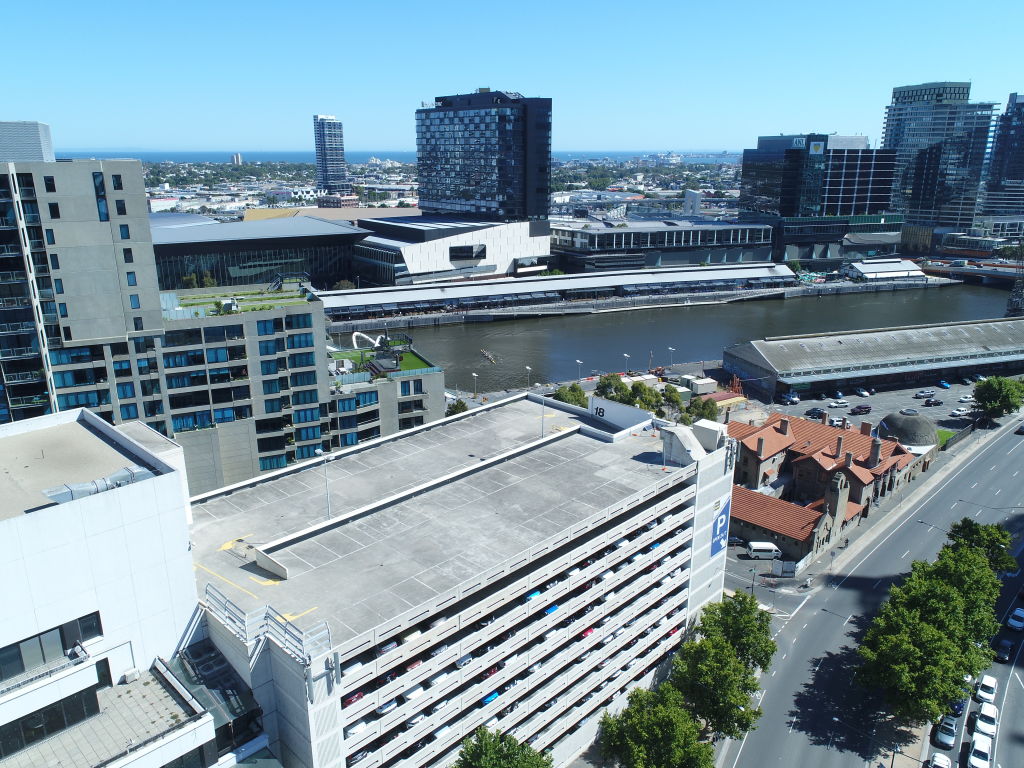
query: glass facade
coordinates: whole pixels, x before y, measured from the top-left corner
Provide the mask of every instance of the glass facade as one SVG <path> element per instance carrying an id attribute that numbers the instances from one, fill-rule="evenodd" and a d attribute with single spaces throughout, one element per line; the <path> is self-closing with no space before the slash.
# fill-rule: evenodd
<path id="1" fill-rule="evenodd" d="M 426 213 L 442 213 L 498 221 L 515 221 L 547 218 L 550 175 L 551 99 L 525 98 L 516 93 L 483 91 L 474 94 L 439 97 L 434 106 L 416 110 L 419 206 Z"/>
<path id="2" fill-rule="evenodd" d="M 998 119 L 990 162 L 987 187 L 982 212 L 988 216 L 1007 216 L 1024 217 L 1024 94 L 1011 93 L 1005 111 Z"/>
<path id="3" fill-rule="evenodd" d="M 317 188 L 330 192 L 345 193 L 352 191 L 348 177 L 344 149 L 343 124 L 332 115 L 314 115 L 313 120 L 317 178 Z"/>

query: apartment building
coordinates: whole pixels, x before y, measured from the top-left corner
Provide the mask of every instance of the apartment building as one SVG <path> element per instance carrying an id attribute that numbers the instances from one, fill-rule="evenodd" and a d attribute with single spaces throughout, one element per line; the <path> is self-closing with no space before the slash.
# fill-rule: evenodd
<path id="1" fill-rule="evenodd" d="M 462 739 L 481 725 L 500 729 L 553 754 L 556 766 L 566 765 L 593 741 L 601 711 L 623 707 L 630 688 L 649 683 L 704 604 L 721 598 L 735 446 L 722 425 L 702 421 L 692 428 L 663 425 L 644 412 L 594 397 L 589 411 L 535 396 L 521 395 L 298 466 L 193 500 L 192 554 L 206 609 L 206 631 L 259 701 L 270 747 L 287 767 L 417 768 L 452 764 Z"/>
<path id="2" fill-rule="evenodd" d="M 0 626 L 0 763 L 7 768 L 46 766 L 210 766 L 217 760 L 214 717 L 185 690 L 167 665 L 193 617 L 197 602 L 188 543 L 187 498 L 179 448 L 137 423 L 116 429 L 89 411 L 76 410 L 0 426 L 0 556 L 5 564 L 4 620 Z"/>

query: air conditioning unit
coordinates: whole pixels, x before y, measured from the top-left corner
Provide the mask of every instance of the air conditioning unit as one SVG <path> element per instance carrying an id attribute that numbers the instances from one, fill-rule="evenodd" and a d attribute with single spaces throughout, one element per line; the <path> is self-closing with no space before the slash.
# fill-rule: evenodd
<path id="1" fill-rule="evenodd" d="M 125 683 L 130 683 L 138 681 L 140 677 L 140 672 L 138 668 L 130 668 L 123 673 L 122 681 Z"/>

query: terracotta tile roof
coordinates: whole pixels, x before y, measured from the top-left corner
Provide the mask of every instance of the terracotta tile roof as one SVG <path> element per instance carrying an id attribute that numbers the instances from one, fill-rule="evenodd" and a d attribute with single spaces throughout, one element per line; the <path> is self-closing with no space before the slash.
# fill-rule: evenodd
<path id="1" fill-rule="evenodd" d="M 863 510 L 864 505 L 849 501 L 848 500 L 845 513 L 844 521 L 847 522 L 857 516 Z M 820 499 L 808 505 L 808 507 L 822 513 L 824 508 L 824 499 Z"/>
<path id="2" fill-rule="evenodd" d="M 821 511 L 801 506 L 755 492 L 738 485 L 734 485 L 732 494 L 731 515 L 742 521 L 799 541 L 804 541 L 811 536 L 821 516 Z"/>
<path id="3" fill-rule="evenodd" d="M 767 424 L 761 427 L 751 427 L 747 425 L 730 422 L 728 426 L 729 435 L 737 439 L 750 451 L 762 459 L 772 456 L 792 446 L 795 440 L 791 429 L 789 434 L 783 434 L 780 427 L 775 424 Z M 759 454 L 757 449 L 759 440 L 764 438 L 763 450 Z"/>

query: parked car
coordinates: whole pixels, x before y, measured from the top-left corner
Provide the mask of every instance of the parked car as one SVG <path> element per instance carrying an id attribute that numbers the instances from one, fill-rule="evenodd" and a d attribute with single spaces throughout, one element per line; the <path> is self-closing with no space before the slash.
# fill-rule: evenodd
<path id="1" fill-rule="evenodd" d="M 983 675 L 975 685 L 974 698 L 981 703 L 993 703 L 998 689 L 998 681 L 993 676 L 987 675 Z"/>
<path id="2" fill-rule="evenodd" d="M 378 647 L 376 651 L 376 656 L 380 657 L 393 650 L 397 649 L 399 644 L 397 641 L 390 641 Z"/>
<path id="3" fill-rule="evenodd" d="M 968 698 L 960 698 L 950 702 L 950 712 L 954 717 L 958 718 L 962 715 L 966 708 L 968 703 Z"/>
<path id="4" fill-rule="evenodd" d="M 952 768 L 952 763 L 949 757 L 940 753 L 933 753 L 928 764 L 929 768 Z"/>
<path id="5" fill-rule="evenodd" d="M 826 412 L 825 410 L 819 407 L 813 407 L 805 411 L 805 416 L 814 419 L 820 419 Z"/>
<path id="6" fill-rule="evenodd" d="M 995 660 L 1002 663 L 1008 663 L 1016 648 L 1016 643 L 1010 639 L 1002 638 L 995 645 Z"/>
<path id="7" fill-rule="evenodd" d="M 909 408 L 904 408 L 899 411 L 900 414 L 905 415 L 918 415 L 918 410 L 907 407 Z"/>
<path id="8" fill-rule="evenodd" d="M 359 692 L 357 691 L 342 700 L 342 708 L 347 707 L 361 700 L 364 696 L 363 692 Z"/>
<path id="9" fill-rule="evenodd" d="M 849 402 L 844 399 L 837 399 L 829 403 L 829 408 L 845 408 L 849 406 Z"/>
<path id="10" fill-rule="evenodd" d="M 961 417 L 965 416 L 969 414 L 969 409 L 962 407 L 957 407 L 951 411 L 950 416 L 955 417 Z"/>
<path id="11" fill-rule="evenodd" d="M 967 377 L 962 377 L 960 380 L 961 383 L 968 386 L 973 385 L 975 382 L 971 379 Z"/>
<path id="12" fill-rule="evenodd" d="M 968 755 L 968 768 L 990 768 L 991 764 L 992 748 L 992 742 L 991 738 L 982 734 L 975 734 Z"/>
<path id="13" fill-rule="evenodd" d="M 914 396 L 915 399 L 923 399 L 932 397 L 936 394 L 935 390 L 925 389 L 917 392 Z"/>
<path id="14" fill-rule="evenodd" d="M 854 407 L 850 410 L 850 415 L 864 415 L 870 413 L 872 410 L 872 406 L 865 404 L 861 404 Z"/>
<path id="15" fill-rule="evenodd" d="M 974 403 L 975 399 L 973 395 L 968 394 L 961 396 L 958 400 L 958 402 L 963 403 Z"/>
<path id="16" fill-rule="evenodd" d="M 1017 607 L 1007 619 L 1006 622 L 1007 627 L 1016 631 L 1024 631 L 1024 608 Z"/>
<path id="17" fill-rule="evenodd" d="M 929 398 L 925 400 L 924 405 L 928 407 L 940 406 L 944 403 L 942 400 L 935 398 Z"/>
<path id="18" fill-rule="evenodd" d="M 868 397 L 870 393 L 866 389 L 858 387 L 854 391 L 858 396 L 863 397 Z"/>
<path id="19" fill-rule="evenodd" d="M 940 380 L 936 383 L 940 388 L 947 389 L 951 387 L 950 383 L 945 380 Z"/>
<path id="20" fill-rule="evenodd" d="M 995 737 L 998 726 L 999 709 L 993 704 L 982 703 L 976 713 L 974 730 L 975 728 L 975 733 L 980 733 L 991 737 Z"/>
<path id="21" fill-rule="evenodd" d="M 383 703 L 374 710 L 379 714 L 383 715 L 391 711 L 397 707 L 398 703 L 396 699 L 392 699 Z"/>
<path id="22" fill-rule="evenodd" d="M 974 373 L 969 377 L 975 382 L 981 382 L 985 381 L 987 377 L 979 373 Z"/>
<path id="23" fill-rule="evenodd" d="M 742 538 L 737 536 L 728 536 L 728 545 L 736 545 L 745 546 L 747 541 Z"/>
<path id="24" fill-rule="evenodd" d="M 951 716 L 944 716 L 937 725 L 932 739 L 935 746 L 945 749 L 952 749 L 955 744 L 957 733 L 957 719 Z"/>

